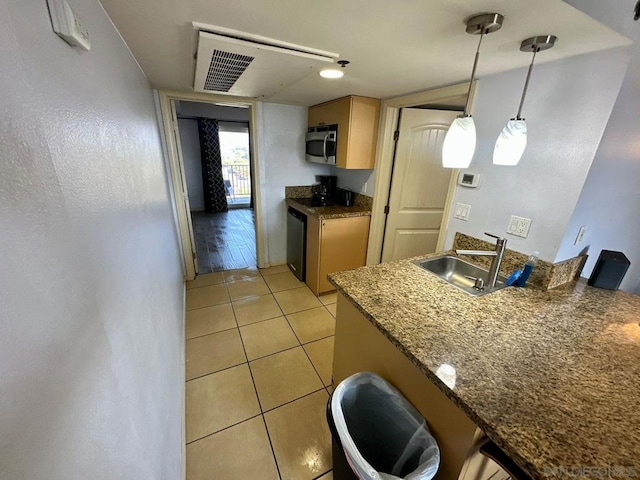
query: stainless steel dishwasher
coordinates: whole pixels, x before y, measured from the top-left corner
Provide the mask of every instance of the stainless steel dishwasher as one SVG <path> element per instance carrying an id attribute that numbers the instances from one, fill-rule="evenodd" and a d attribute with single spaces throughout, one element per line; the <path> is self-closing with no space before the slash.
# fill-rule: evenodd
<path id="1" fill-rule="evenodd" d="M 302 281 L 305 281 L 306 269 L 306 235 L 307 219 L 305 215 L 289 206 L 287 218 L 287 264 L 295 276 Z"/>

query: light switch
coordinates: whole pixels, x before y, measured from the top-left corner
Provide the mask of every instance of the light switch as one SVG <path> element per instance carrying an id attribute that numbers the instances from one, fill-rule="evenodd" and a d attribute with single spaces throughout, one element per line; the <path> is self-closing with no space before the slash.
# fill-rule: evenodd
<path id="1" fill-rule="evenodd" d="M 454 218 L 460 219 L 461 220 L 468 221 L 471 207 L 470 205 L 461 203 L 456 203 L 454 214 Z"/>

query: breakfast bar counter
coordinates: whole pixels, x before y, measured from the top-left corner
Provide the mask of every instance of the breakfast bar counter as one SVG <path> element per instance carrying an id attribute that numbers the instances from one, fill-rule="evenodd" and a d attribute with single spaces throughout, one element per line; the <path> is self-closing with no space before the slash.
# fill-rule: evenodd
<path id="1" fill-rule="evenodd" d="M 640 297 L 623 292 L 591 288 L 581 281 L 550 290 L 535 288 L 507 288 L 481 297 L 472 297 L 406 260 L 332 274 L 328 277 L 340 294 L 337 313 L 335 373 L 339 359 L 341 325 L 350 322 L 349 309 L 359 314 L 379 332 L 433 385 L 529 475 L 537 479 L 567 476 L 567 472 L 586 478 L 639 478 L 640 471 Z"/>

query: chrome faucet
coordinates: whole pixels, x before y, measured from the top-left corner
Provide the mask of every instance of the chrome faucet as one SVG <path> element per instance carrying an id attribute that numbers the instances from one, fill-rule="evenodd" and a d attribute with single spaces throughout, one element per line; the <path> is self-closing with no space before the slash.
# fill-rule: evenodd
<path id="1" fill-rule="evenodd" d="M 507 239 L 485 232 L 485 235 L 496 239 L 496 247 L 494 251 L 476 250 L 456 250 L 456 253 L 460 255 L 494 256 L 489 270 L 486 283 L 489 288 L 495 287 L 499 271 L 506 247 Z"/>

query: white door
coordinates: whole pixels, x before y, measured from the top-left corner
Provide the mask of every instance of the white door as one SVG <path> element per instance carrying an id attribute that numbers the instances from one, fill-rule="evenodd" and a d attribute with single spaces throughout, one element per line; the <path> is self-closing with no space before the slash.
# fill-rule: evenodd
<path id="1" fill-rule="evenodd" d="M 175 149 L 173 153 L 178 160 L 178 169 L 179 183 L 181 187 L 176 193 L 178 205 L 183 211 L 181 216 L 186 224 L 188 229 L 188 238 L 183 238 L 183 247 L 185 250 L 185 255 L 187 275 L 187 279 L 192 280 L 198 271 L 198 265 L 196 253 L 196 249 L 191 216 L 183 158 L 177 119 L 177 114 L 175 108 L 175 101 L 171 101 L 171 115 L 174 139 L 173 145 Z M 189 255 L 192 259 L 192 264 L 189 260 Z M 190 249 L 190 255 L 186 252 Z"/>
<path id="2" fill-rule="evenodd" d="M 404 108 L 401 113 L 399 135 L 393 170 L 382 257 L 383 262 L 412 257 L 432 253 L 437 249 L 452 178 L 458 171 L 443 168 L 441 158 L 442 146 L 447 129 L 458 113 L 450 111 L 446 111 Z"/>

